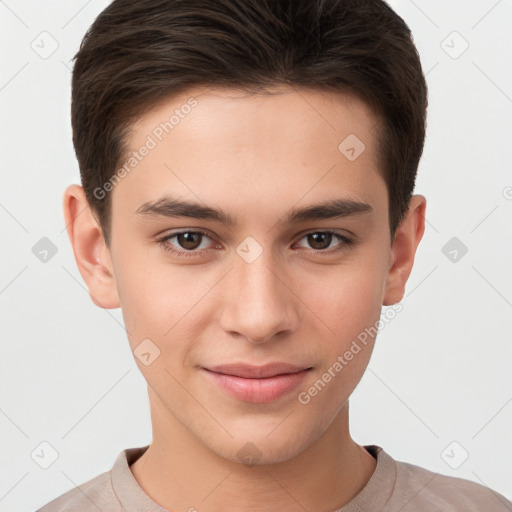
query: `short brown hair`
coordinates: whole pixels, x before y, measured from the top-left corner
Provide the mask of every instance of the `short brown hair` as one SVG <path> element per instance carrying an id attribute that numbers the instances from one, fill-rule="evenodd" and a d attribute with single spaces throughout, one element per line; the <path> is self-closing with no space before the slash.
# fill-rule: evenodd
<path id="1" fill-rule="evenodd" d="M 111 179 L 125 152 L 129 127 L 144 112 L 166 97 L 176 94 L 196 85 L 226 86 L 252 92 L 278 85 L 301 86 L 340 92 L 351 91 L 359 95 L 384 122 L 379 138 L 379 152 L 389 197 L 389 220 L 392 237 L 406 210 L 414 188 L 416 174 L 425 139 L 427 100 L 427 88 L 419 57 L 406 22 L 381 0 L 114 0 L 95 20 L 88 30 L 74 59 L 71 108 L 73 140 L 85 193 L 92 210 L 97 215 L 107 246 L 110 240 L 111 212 L 111 193 L 99 197 L 96 191 Z"/>

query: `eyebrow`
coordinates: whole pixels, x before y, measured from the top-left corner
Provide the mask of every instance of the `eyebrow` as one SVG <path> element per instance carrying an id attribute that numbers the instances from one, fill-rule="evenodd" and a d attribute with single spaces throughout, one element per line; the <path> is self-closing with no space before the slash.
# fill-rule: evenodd
<path id="1" fill-rule="evenodd" d="M 169 196 L 165 196 L 155 201 L 150 201 L 143 204 L 136 210 L 135 214 L 174 218 L 183 217 L 215 221 L 230 226 L 234 226 L 237 220 L 221 209 L 209 207 L 193 202 L 180 200 Z M 372 212 L 372 206 L 366 203 L 347 199 L 333 199 L 303 208 L 295 208 L 286 214 L 284 221 L 290 224 L 296 224 L 301 222 L 349 217 Z"/>

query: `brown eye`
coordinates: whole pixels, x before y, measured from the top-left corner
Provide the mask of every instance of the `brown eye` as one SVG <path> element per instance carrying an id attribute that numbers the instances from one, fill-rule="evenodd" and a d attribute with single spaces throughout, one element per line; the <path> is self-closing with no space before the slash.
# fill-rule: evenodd
<path id="1" fill-rule="evenodd" d="M 325 249 L 329 247 L 333 238 L 331 233 L 325 232 L 320 232 L 318 233 L 312 233 L 307 236 L 309 245 L 314 249 L 320 250 Z"/>
<path id="2" fill-rule="evenodd" d="M 201 242 L 203 236 L 201 233 L 193 232 L 186 232 L 176 235 L 176 239 L 179 245 L 184 249 L 190 250 L 194 250 L 198 248 Z"/>
<path id="3" fill-rule="evenodd" d="M 306 240 L 307 246 L 302 245 L 302 247 L 308 248 L 319 253 L 325 252 L 323 253 L 329 254 L 335 251 L 342 250 L 352 245 L 353 241 L 349 238 L 341 234 L 331 231 L 320 231 L 316 232 L 311 232 L 303 236 L 302 240 Z"/>
<path id="4" fill-rule="evenodd" d="M 164 250 L 176 256 L 183 257 L 191 256 L 198 257 L 205 254 L 205 253 L 214 242 L 206 232 L 198 231 L 183 231 L 161 237 L 158 241 Z"/>

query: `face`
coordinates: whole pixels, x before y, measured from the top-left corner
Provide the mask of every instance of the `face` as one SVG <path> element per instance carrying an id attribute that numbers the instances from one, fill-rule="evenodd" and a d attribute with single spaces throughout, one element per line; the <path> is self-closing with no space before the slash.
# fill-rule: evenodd
<path id="1" fill-rule="evenodd" d="M 270 95 L 249 95 L 231 89 L 195 89 L 157 105 L 134 125 L 129 138 L 129 149 L 143 155 L 112 191 L 112 231 L 110 257 L 120 304 L 136 361 L 149 385 L 152 407 L 162 422 L 178 423 L 213 452 L 229 460 L 240 461 L 241 449 L 250 445 L 260 463 L 287 460 L 316 442 L 340 414 L 368 364 L 374 340 L 368 336 L 364 345 L 360 335 L 378 322 L 392 258 L 388 219 L 388 197 L 377 154 L 377 119 L 364 102 L 353 96 L 308 90 L 277 89 Z M 237 364 L 257 367 L 278 362 L 296 366 L 294 375 L 262 379 L 222 376 L 210 370 L 216 366 Z"/>

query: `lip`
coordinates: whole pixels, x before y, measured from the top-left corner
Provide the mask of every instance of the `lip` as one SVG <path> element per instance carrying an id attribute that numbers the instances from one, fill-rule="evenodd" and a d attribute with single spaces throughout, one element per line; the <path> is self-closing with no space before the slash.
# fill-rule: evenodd
<path id="1" fill-rule="evenodd" d="M 261 366 L 255 366 L 242 363 L 229 364 L 225 365 L 212 366 L 204 369 L 212 371 L 216 373 L 241 377 L 248 379 L 258 379 L 272 377 L 279 375 L 286 374 L 296 373 L 309 368 L 306 366 L 295 365 L 283 362 L 277 362 L 273 363 L 269 363 Z"/>
<path id="2" fill-rule="evenodd" d="M 272 363 L 262 366 L 254 366 L 242 364 L 235 364 L 215 366 L 207 368 L 201 368 L 204 374 L 224 391 L 235 398 L 244 401 L 255 403 L 270 403 L 289 393 L 301 383 L 311 368 L 283 363 Z"/>

